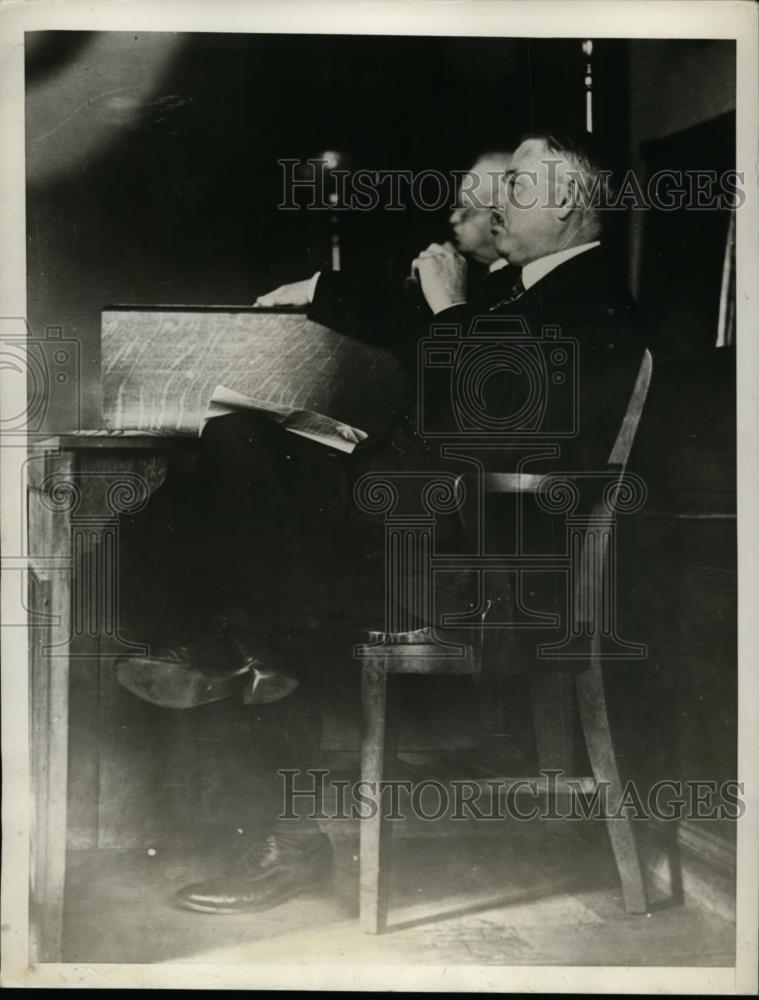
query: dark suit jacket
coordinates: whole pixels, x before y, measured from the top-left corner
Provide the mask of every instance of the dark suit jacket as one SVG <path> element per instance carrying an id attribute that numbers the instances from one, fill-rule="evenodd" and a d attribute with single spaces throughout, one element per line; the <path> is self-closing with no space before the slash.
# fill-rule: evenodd
<path id="1" fill-rule="evenodd" d="M 525 322 L 545 362 L 542 387 L 544 407 L 540 430 L 561 445 L 561 456 L 553 465 L 561 469 L 593 470 L 604 467 L 623 418 L 644 351 L 637 327 L 634 301 L 614 273 L 602 245 L 578 255 L 555 268 L 516 301 L 497 305 L 487 316 L 497 331 L 502 316 L 504 324 L 513 317 Z M 495 412 L 513 413 L 535 388 L 523 373 L 494 376 L 491 385 L 483 391 L 489 394 Z M 477 310 L 465 306 L 449 308 L 435 317 L 435 325 L 455 323 L 466 338 L 476 330 Z M 570 349 L 567 363 L 557 356 L 553 344 L 560 346 L 563 339 Z M 573 411 L 576 417 L 574 434 L 568 434 Z M 549 339 L 554 329 L 558 334 L 556 340 Z M 577 362 L 572 372 L 571 354 Z"/>
<path id="2" fill-rule="evenodd" d="M 424 333 L 432 315 L 419 287 L 409 283 L 405 286 L 392 284 L 382 274 L 352 274 L 342 271 L 322 273 L 317 283 L 313 302 L 308 309 L 309 318 L 341 333 L 392 352 L 412 375 L 416 369 L 417 342 Z M 491 273 L 482 265 L 469 260 L 467 278 L 468 300 L 478 308 L 486 309 L 507 293 L 513 280 L 508 267 Z"/>
<path id="3" fill-rule="evenodd" d="M 440 437 L 424 436 L 425 426 L 448 431 L 453 441 L 463 434 L 455 412 L 458 399 L 474 392 L 477 374 L 487 373 L 487 356 L 492 342 L 493 370 L 480 387 L 483 412 L 500 419 L 519 413 L 532 397 L 532 419 L 523 426 L 517 421 L 507 436 L 492 431 L 492 440 L 502 442 L 504 448 L 487 453 L 486 465 L 507 470 L 518 450 L 513 447 L 516 437 L 537 443 L 554 441 L 561 448 L 558 458 L 536 467 L 535 471 L 598 470 L 605 465 L 622 420 L 642 358 L 643 348 L 637 331 L 634 301 L 613 273 L 602 246 L 582 253 L 557 267 L 514 302 L 503 302 L 488 309 L 482 304 L 455 306 L 417 326 L 413 337 L 407 324 L 402 330 L 418 362 L 424 355 L 424 344 L 455 347 L 452 367 L 430 368 L 427 355 L 416 371 L 418 400 L 392 430 L 391 441 L 369 440 L 357 451 L 366 461 L 383 468 L 414 469 L 439 468 Z M 521 357 L 543 358 L 544 366 L 537 383 L 519 363 L 503 362 L 515 340 L 498 334 L 514 326 L 514 320 L 525 326 L 531 341 L 522 340 Z M 465 372 L 467 355 L 479 350 L 480 362 L 470 365 L 470 379 L 460 377 Z M 478 332 L 483 322 L 491 329 L 487 335 Z M 434 332 L 443 327 L 451 329 L 441 337 Z M 556 341 L 548 339 L 552 330 L 559 332 Z M 419 426 L 420 409 L 424 425 Z"/>
<path id="4" fill-rule="evenodd" d="M 470 420 L 462 430 L 456 406 L 480 392 L 479 411 L 500 421 L 528 411 L 530 421 L 514 423 L 508 435 L 486 428 L 485 438 L 497 446 L 487 450 L 471 449 L 492 470 L 515 471 L 519 460 L 551 443 L 559 447 L 557 456 L 531 463 L 527 472 L 602 471 L 622 422 L 644 350 L 637 335 L 634 302 L 613 273 L 603 247 L 597 247 L 562 263 L 515 301 L 491 304 L 499 289 L 494 281 L 478 303 L 456 306 L 431 317 L 429 311 L 397 294 L 385 301 L 379 296 L 368 300 L 360 285 L 339 274 L 322 275 L 310 316 L 340 331 L 394 350 L 416 378 L 415 399 L 385 434 L 364 441 L 350 459 L 355 477 L 365 472 L 466 472 L 461 462 L 441 459 L 441 444 L 469 440 L 475 427 Z M 419 484 L 411 480 L 402 484 L 410 510 L 418 510 Z M 428 350 L 439 353 L 439 347 L 450 348 L 451 365 L 430 366 Z M 460 528 L 443 517 L 439 522 L 439 539 L 448 534 L 453 545 Z M 507 294 L 513 278 L 506 268 L 492 276 Z M 516 339 L 502 335 L 516 321 L 527 331 Z M 510 363 L 511 359 L 532 358 L 532 364 Z M 483 321 L 492 330 L 485 335 L 479 330 Z M 551 329 L 559 333 L 556 340 L 547 339 Z M 446 327 L 443 337 L 434 332 Z"/>
<path id="5" fill-rule="evenodd" d="M 343 277 L 329 276 L 310 315 L 336 329 L 398 349 L 398 338 L 403 340 L 399 354 L 416 373 L 418 393 L 411 407 L 386 435 L 362 443 L 350 458 L 354 478 L 366 472 L 391 474 L 400 493 L 396 514 L 420 512 L 421 480 L 394 473 L 465 473 L 472 470 L 459 460 L 441 458 L 441 443 L 461 442 L 462 451 L 480 457 L 487 468 L 514 472 L 519 459 L 548 445 L 558 445 L 558 455 L 529 465 L 532 472 L 596 472 L 604 468 L 627 406 L 643 352 L 637 336 L 634 305 L 625 288 L 615 279 L 603 248 L 595 248 L 562 263 L 513 303 L 481 297 L 477 304 L 453 307 L 433 317 L 418 308 L 415 314 L 392 302 L 359 302 L 356 289 L 336 295 L 337 286 L 345 287 Z M 484 439 L 498 445 L 490 451 L 468 447 L 478 427 L 457 417 L 456 406 L 462 399 L 470 404 L 479 392 L 480 412 L 499 421 L 527 411 L 530 418 L 521 428 L 518 421 L 509 437 L 488 429 Z M 547 518 L 532 503 L 522 541 L 530 551 L 553 550 L 557 531 L 563 538 L 563 518 Z M 454 514 L 436 518 L 436 550 L 467 551 L 470 542 L 459 515 Z M 445 574 L 445 594 L 437 598 L 439 606 L 464 607 L 471 587 L 470 573 Z M 504 508 L 495 520 L 505 532 L 497 544 L 513 545 L 514 517 Z M 380 517 L 363 517 L 357 510 L 356 531 L 381 529 Z M 372 317 L 395 313 L 401 325 L 394 331 L 374 324 Z M 508 269 L 495 273 L 506 298 L 513 278 Z M 550 607 L 554 592 L 540 595 L 537 603 Z M 590 492 L 584 491 L 583 508 L 598 492 L 591 482 Z M 525 328 L 515 339 L 506 334 L 516 323 Z M 426 433 L 428 426 L 443 432 L 441 437 Z M 553 328 L 559 335 L 550 341 L 546 328 Z M 490 332 L 480 330 L 483 319 Z M 499 291 L 492 281 L 489 292 Z"/>

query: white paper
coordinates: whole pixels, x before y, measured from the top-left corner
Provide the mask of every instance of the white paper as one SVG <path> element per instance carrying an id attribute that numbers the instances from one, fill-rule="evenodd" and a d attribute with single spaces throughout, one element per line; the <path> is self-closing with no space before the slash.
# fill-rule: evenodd
<path id="1" fill-rule="evenodd" d="M 222 385 L 216 385 L 200 428 L 201 433 L 209 419 L 238 412 L 260 412 L 290 432 L 346 453 L 352 453 L 356 445 L 367 438 L 367 432 L 322 414 L 248 396 Z"/>

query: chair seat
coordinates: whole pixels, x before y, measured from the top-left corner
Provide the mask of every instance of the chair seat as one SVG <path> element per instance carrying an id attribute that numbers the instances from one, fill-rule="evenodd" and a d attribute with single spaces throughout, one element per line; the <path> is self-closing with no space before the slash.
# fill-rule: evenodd
<path id="1" fill-rule="evenodd" d="M 354 656 L 366 665 L 379 666 L 387 672 L 401 674 L 457 674 L 470 675 L 476 672 L 476 658 L 469 633 L 461 630 L 452 631 L 436 630 L 427 627 L 405 632 L 369 631 L 369 642 L 355 646 Z"/>

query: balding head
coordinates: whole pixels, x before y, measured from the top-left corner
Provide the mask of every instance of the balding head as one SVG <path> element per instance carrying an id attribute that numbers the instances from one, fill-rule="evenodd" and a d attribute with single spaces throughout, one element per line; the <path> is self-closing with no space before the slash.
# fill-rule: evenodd
<path id="1" fill-rule="evenodd" d="M 594 198 L 603 204 L 603 193 L 607 179 L 589 148 L 578 140 L 546 133 L 540 133 L 527 136 L 515 151 L 501 187 L 497 210 L 493 214 L 494 233 L 500 254 L 513 264 L 522 265 L 564 249 L 598 239 L 601 231 L 600 217 Z"/>

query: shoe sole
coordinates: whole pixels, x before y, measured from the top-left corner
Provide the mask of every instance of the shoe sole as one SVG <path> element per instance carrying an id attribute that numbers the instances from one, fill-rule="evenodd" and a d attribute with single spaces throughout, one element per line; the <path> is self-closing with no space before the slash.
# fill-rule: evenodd
<path id="1" fill-rule="evenodd" d="M 305 886 L 296 887 L 279 896 L 275 902 L 239 907 L 219 907 L 190 902 L 175 898 L 174 903 L 177 907 L 195 912 L 214 915 L 231 915 L 258 912 L 274 908 L 294 897 L 300 895 L 304 896 L 321 895 L 326 891 L 327 878 L 321 878 L 317 881 L 310 883 Z"/>
<path id="2" fill-rule="evenodd" d="M 244 704 L 249 705 L 274 703 L 284 699 L 300 685 L 298 679 L 287 675 L 253 669 L 253 682 L 245 685 L 242 697 Z"/>
<path id="3" fill-rule="evenodd" d="M 131 693 L 143 700 L 160 707 L 174 709 L 187 709 L 222 700 L 238 693 L 240 677 L 247 673 L 249 668 L 245 666 L 234 674 L 212 679 L 186 664 L 170 661 L 134 659 L 117 664 L 116 674 L 119 684 Z"/>

